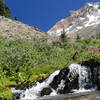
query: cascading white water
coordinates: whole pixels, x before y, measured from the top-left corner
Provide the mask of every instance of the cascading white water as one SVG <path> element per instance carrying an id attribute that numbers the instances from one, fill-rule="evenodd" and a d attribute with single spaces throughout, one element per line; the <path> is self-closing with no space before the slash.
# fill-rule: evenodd
<path id="1" fill-rule="evenodd" d="M 61 82 L 58 86 L 57 90 L 62 89 L 63 89 L 65 85 L 65 81 L 63 80 L 61 80 Z"/>
<path id="2" fill-rule="evenodd" d="M 79 77 L 79 81 L 78 79 L 79 87 L 79 89 L 77 90 L 72 90 L 76 93 L 85 92 L 94 91 L 98 88 L 95 86 L 94 88 L 86 89 L 85 88 L 86 85 L 88 85 L 92 86 L 93 85 L 92 81 L 89 80 L 92 80 L 92 76 L 91 78 L 92 74 L 90 70 L 91 69 L 85 66 L 82 66 L 78 64 L 71 64 L 69 67 L 70 71 L 68 75 L 69 77 L 71 73 L 72 78 L 71 76 L 72 80 L 74 76 L 75 77 L 78 73 Z M 71 81 L 70 77 L 69 78 Z"/>
<path id="3" fill-rule="evenodd" d="M 26 91 L 21 94 L 21 100 L 32 100 L 37 98 L 38 96 L 39 98 L 39 93 L 43 88 L 48 87 L 48 86 L 52 81 L 55 76 L 59 74 L 60 71 L 59 70 L 50 75 L 48 79 L 47 79 L 43 82 L 41 83 L 37 82 L 36 85 L 31 88 L 26 90 Z"/>
<path id="4" fill-rule="evenodd" d="M 92 91 L 96 90 L 96 85 L 94 89 L 92 86 L 93 86 L 92 75 L 92 73 L 90 68 L 85 66 L 81 66 L 80 64 L 72 64 L 68 67 L 67 71 L 69 68 L 69 72 L 66 74 L 66 78 L 71 82 L 78 76 L 78 81 L 79 89 L 73 89 L 71 90 L 75 93 L 85 92 Z M 57 71 L 56 71 L 47 78 L 46 80 L 41 83 L 37 82 L 36 85 L 35 84 L 32 88 L 28 89 L 21 93 L 20 100 L 33 100 L 39 97 L 40 97 L 40 92 L 45 88 L 49 87 L 52 91 L 50 94 L 50 96 L 58 95 L 56 94 L 59 93 L 59 90 L 63 90 L 66 85 L 66 80 L 63 79 L 59 80 L 59 84 L 58 84 L 56 89 L 53 89 L 51 85 L 50 87 L 50 85 L 52 82 L 55 76 L 58 75 L 59 78 L 61 74 L 59 70 Z M 89 87 L 89 89 L 85 89 L 85 87 Z M 96 70 L 98 69 L 93 69 Z M 14 89 L 13 92 L 14 94 Z"/>

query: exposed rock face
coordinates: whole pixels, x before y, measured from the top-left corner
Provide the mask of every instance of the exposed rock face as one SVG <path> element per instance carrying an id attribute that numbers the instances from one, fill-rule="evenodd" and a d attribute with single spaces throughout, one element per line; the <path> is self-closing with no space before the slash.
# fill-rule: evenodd
<path id="1" fill-rule="evenodd" d="M 8 38 L 11 38 L 15 36 L 17 37 L 29 39 L 36 38 L 41 38 L 46 36 L 46 34 L 38 29 L 34 27 L 29 26 L 18 21 L 6 18 L 2 16 L 0 16 L 0 35 L 2 35 Z"/>
<path id="2" fill-rule="evenodd" d="M 95 2 L 97 3 L 89 3 L 85 4 L 85 6 L 80 9 L 76 11 L 72 11 L 71 10 L 70 15 L 69 17 L 62 20 L 57 23 L 55 23 L 57 24 L 52 27 L 54 28 L 52 28 L 48 31 L 48 35 L 53 36 L 60 36 L 63 29 L 65 30 L 66 34 L 67 35 L 72 38 L 74 38 L 78 35 L 77 34 L 82 38 L 87 37 L 100 38 L 100 32 L 99 34 L 100 30 L 100 2 Z"/>

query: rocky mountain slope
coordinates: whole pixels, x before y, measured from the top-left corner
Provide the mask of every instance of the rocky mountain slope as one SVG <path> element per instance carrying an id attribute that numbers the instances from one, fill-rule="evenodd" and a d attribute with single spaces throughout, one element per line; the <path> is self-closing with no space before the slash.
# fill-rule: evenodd
<path id="1" fill-rule="evenodd" d="M 62 32 L 63 28 L 65 31 L 67 36 L 68 35 L 70 37 L 71 37 L 75 38 L 78 34 L 81 38 L 88 37 L 99 38 L 100 36 L 100 2 L 95 2 L 97 3 L 87 3 L 80 9 L 76 11 L 72 11 L 70 12 L 70 16 L 66 18 L 61 20 L 62 21 L 57 22 L 56 25 L 52 26 L 54 27 L 52 28 L 48 31 L 48 35 L 53 36 L 60 36 Z"/>
<path id="2" fill-rule="evenodd" d="M 16 37 L 27 38 L 25 39 L 39 38 L 45 37 L 47 35 L 42 31 L 38 29 L 39 28 L 29 26 L 18 21 L 6 18 L 2 16 L 0 16 L 0 35 L 2 35 L 8 38 Z"/>

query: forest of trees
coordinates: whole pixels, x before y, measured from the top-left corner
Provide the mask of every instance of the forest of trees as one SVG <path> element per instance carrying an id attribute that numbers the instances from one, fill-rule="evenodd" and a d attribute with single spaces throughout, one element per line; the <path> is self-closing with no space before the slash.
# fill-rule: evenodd
<path id="1" fill-rule="evenodd" d="M 0 0 L 0 14 L 1 16 L 10 17 L 10 10 L 6 3 L 5 4 L 4 0 Z"/>

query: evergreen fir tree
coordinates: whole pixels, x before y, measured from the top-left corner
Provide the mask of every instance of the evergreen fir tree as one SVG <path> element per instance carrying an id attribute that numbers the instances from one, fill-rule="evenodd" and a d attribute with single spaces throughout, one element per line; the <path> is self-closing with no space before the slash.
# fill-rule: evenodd
<path id="1" fill-rule="evenodd" d="M 66 40 L 66 36 L 67 38 L 66 33 L 64 27 L 62 33 L 60 37 L 62 43 L 63 41 L 63 44 Z"/>
<path id="2" fill-rule="evenodd" d="M 10 10 L 8 6 L 6 5 L 8 4 L 5 4 L 4 0 L 0 0 L 0 14 L 1 16 L 10 17 Z"/>
<path id="3" fill-rule="evenodd" d="M 76 40 L 80 40 L 81 39 L 78 33 L 76 39 Z"/>

